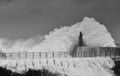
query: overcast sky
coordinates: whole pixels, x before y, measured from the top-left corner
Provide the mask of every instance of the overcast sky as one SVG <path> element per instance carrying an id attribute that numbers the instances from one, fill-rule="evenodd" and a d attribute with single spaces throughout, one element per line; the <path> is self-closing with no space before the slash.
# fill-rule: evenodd
<path id="1" fill-rule="evenodd" d="M 120 0 L 0 0 L 0 37 L 6 37 L 11 39 L 24 38 L 28 38 L 35 35 L 41 34 L 45 34 L 52 30 L 56 27 L 64 26 L 68 26 L 77 23 L 75 22 L 80 22 L 85 16 L 92 17 L 96 18 L 96 20 L 105 25 L 111 33 L 113 37 L 117 43 L 120 42 Z"/>

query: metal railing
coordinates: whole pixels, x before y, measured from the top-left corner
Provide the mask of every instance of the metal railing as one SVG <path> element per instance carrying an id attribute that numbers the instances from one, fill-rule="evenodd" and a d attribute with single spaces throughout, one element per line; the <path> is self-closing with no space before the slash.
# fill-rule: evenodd
<path id="1" fill-rule="evenodd" d="M 70 57 L 70 52 L 15 52 L 13 53 L 1 53 L 0 56 L 1 59 L 34 59 L 47 58 L 66 58 Z"/>
<path id="2" fill-rule="evenodd" d="M 92 49 L 88 48 L 78 48 L 76 54 L 75 52 L 75 56 L 74 54 L 73 56 L 71 52 L 20 52 L 6 53 L 0 53 L 0 59 L 34 59 L 49 58 L 66 58 L 73 57 L 71 58 L 76 57 L 99 57 L 97 56 L 101 57 L 105 57 L 108 56 L 113 58 L 120 57 L 120 48 L 110 47 L 102 47 L 98 48 L 90 48 Z"/>

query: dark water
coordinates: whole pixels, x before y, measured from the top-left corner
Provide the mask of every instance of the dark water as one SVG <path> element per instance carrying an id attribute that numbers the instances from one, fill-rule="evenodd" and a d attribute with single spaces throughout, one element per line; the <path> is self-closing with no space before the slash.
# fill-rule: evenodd
<path id="1" fill-rule="evenodd" d="M 47 70 L 30 70 L 22 74 L 13 72 L 4 68 L 0 67 L 0 76 L 59 76 L 59 74 L 54 74 L 50 72 Z"/>
<path id="2" fill-rule="evenodd" d="M 116 61 L 115 63 L 115 67 L 112 68 L 116 75 L 116 76 L 120 76 L 120 61 Z"/>

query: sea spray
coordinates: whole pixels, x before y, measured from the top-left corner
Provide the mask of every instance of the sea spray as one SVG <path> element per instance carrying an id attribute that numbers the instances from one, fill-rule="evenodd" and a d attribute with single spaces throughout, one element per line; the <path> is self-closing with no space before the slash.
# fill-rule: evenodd
<path id="1" fill-rule="evenodd" d="M 65 26 L 58 29 L 56 29 L 48 34 L 49 35 L 45 35 L 43 40 L 36 44 L 36 43 L 33 45 L 29 47 L 26 46 L 33 44 L 34 40 L 28 39 L 29 40 L 19 41 L 15 42 L 12 46 L 10 43 L 10 47 L 6 47 L 6 46 L 2 44 L 6 41 L 1 39 L 0 42 L 0 47 L 2 50 L 2 52 L 69 52 L 73 50 L 76 45 L 78 45 L 78 39 L 80 30 L 83 34 L 83 39 L 86 45 L 86 47 L 116 47 L 114 40 L 111 36 L 111 34 L 109 33 L 104 25 L 102 25 L 96 21 L 92 18 L 89 18 L 85 17 L 83 21 L 81 23 L 77 23 L 73 25 L 69 26 Z M 22 73 L 23 72 L 27 69 L 28 71 L 29 67 L 31 69 L 50 69 L 48 70 L 51 71 L 55 73 L 58 72 L 64 75 L 65 74 L 71 76 L 113 76 L 113 71 L 112 73 L 110 69 L 114 66 L 114 63 L 111 58 L 89 58 L 88 59 L 84 58 L 72 58 L 69 56 L 70 58 L 58 58 L 60 59 L 52 58 L 40 58 L 37 60 L 33 59 L 27 60 L 28 59 L 23 59 L 17 60 L 17 63 L 16 68 L 13 68 L 11 69 L 12 65 L 10 63 L 11 67 L 3 63 L 2 59 L 0 62 L 1 62 L 0 65 L 7 67 L 12 70 L 13 69 L 14 69 L 13 71 Z M 7 62 L 7 59 L 4 63 L 7 63 L 9 60 Z M 108 65 L 108 62 L 112 62 L 110 63 Z M 36 65 L 38 65 L 38 67 L 36 68 Z M 15 63 L 14 60 L 13 63 Z M 27 64 L 30 63 L 30 65 Z"/>

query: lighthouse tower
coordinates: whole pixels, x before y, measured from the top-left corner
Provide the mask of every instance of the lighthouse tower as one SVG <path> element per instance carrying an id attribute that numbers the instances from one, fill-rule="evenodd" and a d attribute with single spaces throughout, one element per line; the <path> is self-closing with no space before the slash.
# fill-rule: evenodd
<path id="1" fill-rule="evenodd" d="M 83 39 L 83 35 L 81 31 L 79 37 L 79 47 L 84 46 L 85 46 L 84 43 Z"/>
<path id="2" fill-rule="evenodd" d="M 83 49 L 82 48 L 86 47 L 85 46 L 83 39 L 83 35 L 81 31 L 79 35 L 79 39 L 78 46 L 77 44 L 71 52 L 71 56 L 74 57 L 76 57 L 79 51 Z"/>

